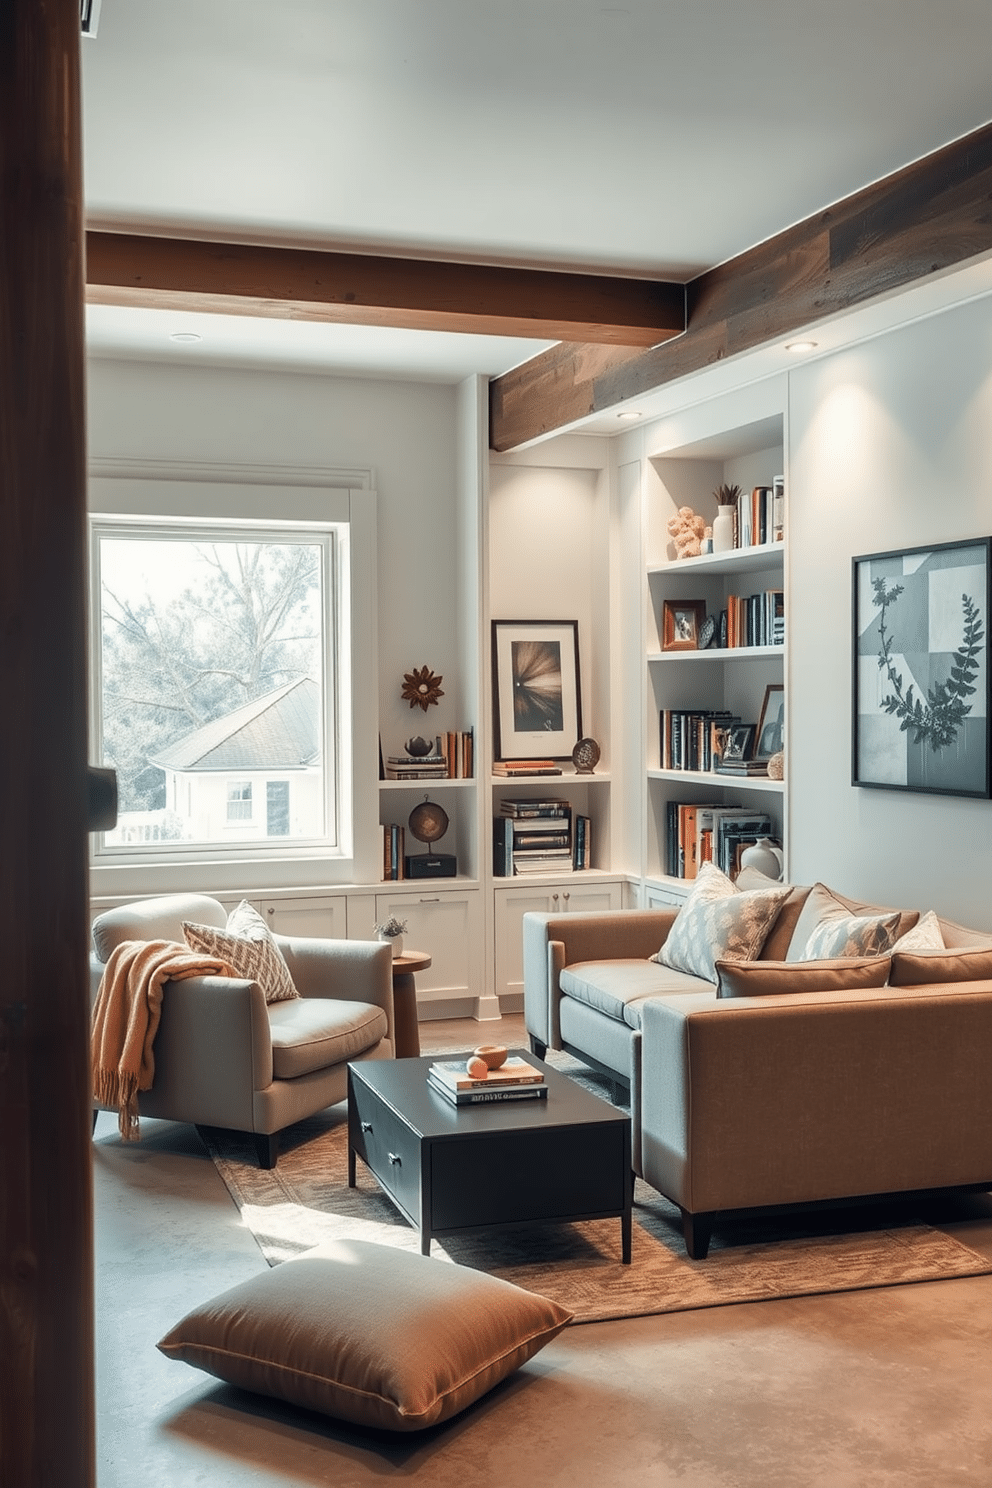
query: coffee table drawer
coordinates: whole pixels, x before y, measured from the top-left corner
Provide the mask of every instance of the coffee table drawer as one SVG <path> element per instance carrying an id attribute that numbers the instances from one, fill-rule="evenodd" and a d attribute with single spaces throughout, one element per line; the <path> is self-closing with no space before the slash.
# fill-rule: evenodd
<path id="1" fill-rule="evenodd" d="M 354 1120 L 351 1139 L 354 1149 L 415 1225 L 420 1224 L 420 1139 L 394 1112 L 356 1081 L 353 1086 Z"/>

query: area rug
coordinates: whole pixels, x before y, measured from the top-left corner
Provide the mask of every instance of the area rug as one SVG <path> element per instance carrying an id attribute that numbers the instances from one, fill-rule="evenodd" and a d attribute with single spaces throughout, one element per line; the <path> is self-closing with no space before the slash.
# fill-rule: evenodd
<path id="1" fill-rule="evenodd" d="M 544 1225 L 435 1239 L 431 1254 L 499 1276 L 559 1302 L 574 1313 L 576 1322 L 600 1321 L 731 1304 L 989 1274 L 992 1262 L 940 1230 L 903 1215 L 897 1206 L 861 1207 L 741 1220 L 716 1228 L 707 1260 L 691 1261 L 685 1253 L 678 1209 L 638 1179 L 635 1189 L 632 1265 L 621 1265 L 619 1220 Z M 355 1190 L 347 1187 L 347 1123 L 344 1105 L 320 1113 L 285 1132 L 276 1169 L 260 1170 L 250 1137 L 201 1127 L 210 1155 L 268 1263 L 274 1265 L 328 1239 L 352 1237 L 419 1252 L 419 1236 L 401 1217 L 360 1160 Z"/>

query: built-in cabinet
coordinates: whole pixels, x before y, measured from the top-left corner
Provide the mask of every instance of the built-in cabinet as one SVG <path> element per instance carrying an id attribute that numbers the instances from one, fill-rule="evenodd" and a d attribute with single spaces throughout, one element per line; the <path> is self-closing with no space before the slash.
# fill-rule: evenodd
<path id="1" fill-rule="evenodd" d="M 526 912 L 555 914 L 586 913 L 618 909 L 623 906 L 624 884 L 622 879 L 596 875 L 592 878 L 584 874 L 573 874 L 563 880 L 534 882 L 519 877 L 506 881 L 506 887 L 497 887 L 494 894 L 495 914 L 495 958 L 496 996 L 508 1005 L 510 999 L 521 1000 L 523 991 L 522 919 Z"/>

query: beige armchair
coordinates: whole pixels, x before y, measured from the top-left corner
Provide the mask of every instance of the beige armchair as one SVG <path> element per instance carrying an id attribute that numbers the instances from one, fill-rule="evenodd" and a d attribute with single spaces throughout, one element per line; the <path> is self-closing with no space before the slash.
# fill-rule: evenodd
<path id="1" fill-rule="evenodd" d="M 392 954 L 388 944 L 370 941 L 326 940 L 274 936 L 301 997 L 268 1005 L 256 981 L 202 975 L 166 983 L 154 1049 L 155 1072 L 152 1088 L 139 1096 L 139 1114 L 254 1133 L 260 1166 L 271 1169 L 277 1160 L 279 1131 L 346 1097 L 349 1060 L 394 1058 Z M 218 900 L 188 893 L 139 901 L 101 913 L 92 926 L 91 993 L 95 1000 L 106 961 L 121 942 L 161 940 L 183 943 L 183 920 L 224 929 L 228 915 Z"/>

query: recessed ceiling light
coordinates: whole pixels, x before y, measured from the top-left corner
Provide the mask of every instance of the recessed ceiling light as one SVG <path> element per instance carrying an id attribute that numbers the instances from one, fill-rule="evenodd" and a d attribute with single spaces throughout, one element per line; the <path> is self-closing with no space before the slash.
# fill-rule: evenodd
<path id="1" fill-rule="evenodd" d="M 632 411 L 622 412 L 617 415 L 618 420 L 627 421 L 632 421 L 640 419 L 642 415 L 640 412 Z"/>
<path id="2" fill-rule="evenodd" d="M 817 348 L 818 343 L 812 340 L 807 339 L 805 340 L 800 340 L 786 344 L 785 349 L 789 352 L 795 354 L 803 354 L 811 352 Z"/>
<path id="3" fill-rule="evenodd" d="M 177 343 L 186 344 L 198 343 L 202 340 L 202 336 L 194 332 L 181 332 L 175 332 L 170 334 L 170 340 Z"/>

